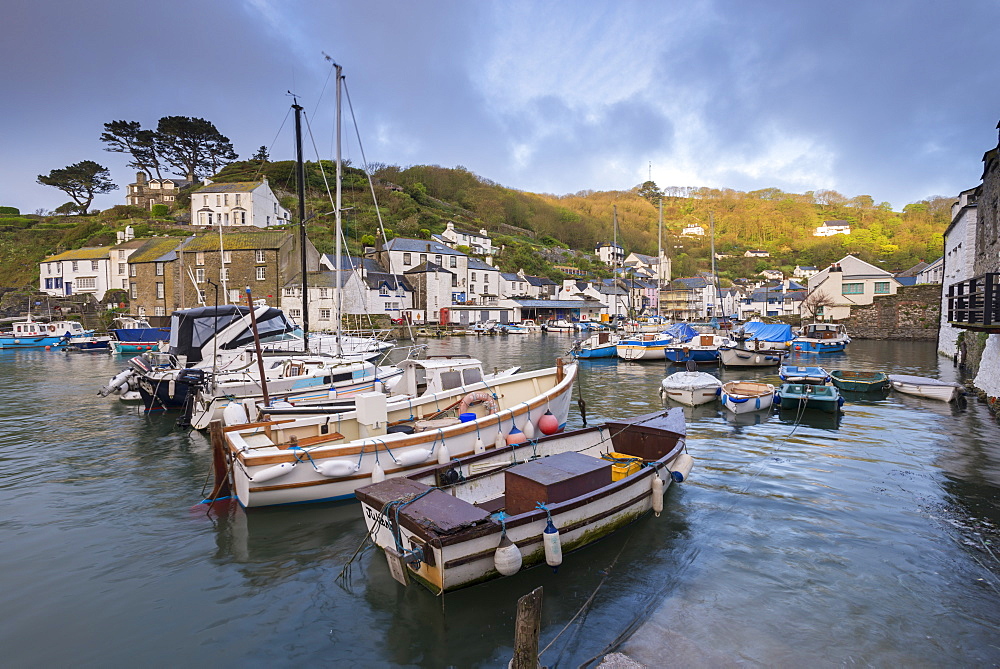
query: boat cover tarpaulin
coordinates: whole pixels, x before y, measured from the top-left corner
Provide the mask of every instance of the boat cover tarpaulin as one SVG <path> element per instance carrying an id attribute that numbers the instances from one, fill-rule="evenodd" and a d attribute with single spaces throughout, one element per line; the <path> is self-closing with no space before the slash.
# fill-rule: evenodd
<path id="1" fill-rule="evenodd" d="M 684 342 L 688 341 L 698 334 L 698 331 L 686 323 L 676 323 L 665 330 L 664 333 L 670 336 L 675 342 Z"/>
<path id="2" fill-rule="evenodd" d="M 759 340 L 773 342 L 787 342 L 795 339 L 790 325 L 784 324 L 770 324 L 754 321 L 746 322 L 742 327 L 743 331 L 748 335 L 747 338 L 751 340 Z"/>

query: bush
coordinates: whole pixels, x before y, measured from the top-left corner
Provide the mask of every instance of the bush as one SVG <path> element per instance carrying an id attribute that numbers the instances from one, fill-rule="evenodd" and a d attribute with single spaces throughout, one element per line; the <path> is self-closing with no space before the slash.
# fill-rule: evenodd
<path id="1" fill-rule="evenodd" d="M 169 206 L 165 204 L 159 203 L 152 205 L 150 213 L 153 217 L 157 218 L 161 218 L 166 217 L 169 213 Z"/>
<path id="2" fill-rule="evenodd" d="M 144 208 L 136 205 L 116 205 L 100 213 L 100 218 L 105 221 L 111 221 L 134 218 L 148 219 L 151 213 Z"/>
<path id="3" fill-rule="evenodd" d="M 14 207 L 4 206 L 0 206 L 0 215 L 12 215 L 19 216 L 20 212 L 18 208 Z"/>

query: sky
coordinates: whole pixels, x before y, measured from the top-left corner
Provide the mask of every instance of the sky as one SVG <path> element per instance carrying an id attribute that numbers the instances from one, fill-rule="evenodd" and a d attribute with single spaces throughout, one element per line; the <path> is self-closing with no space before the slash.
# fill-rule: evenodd
<path id="1" fill-rule="evenodd" d="M 1000 82 L 993 37 L 1000 22 L 1000 3 L 989 1 L 858 0 L 510 1 L 174 0 L 166 4 L 116 0 L 24 0 L 5 3 L 0 75 L 4 100 L 0 123 L 0 204 L 29 213 L 52 209 L 70 200 L 62 191 L 35 183 L 38 175 L 88 159 L 108 167 L 120 190 L 96 197 L 92 209 L 124 203 L 125 186 L 135 180 L 125 155 L 107 152 L 99 137 L 110 120 L 129 120 L 153 129 L 160 117 L 179 115 L 208 119 L 231 141 L 242 159 L 266 145 L 273 160 L 294 159 L 289 90 L 297 95 L 307 117 L 306 160 L 333 158 L 335 94 L 328 56 L 342 66 L 354 118 L 345 115 L 343 156 L 353 163 L 459 166 L 509 188 L 553 194 L 629 189 L 651 178 L 660 186 L 703 186 L 747 191 L 775 187 L 788 192 L 834 190 L 848 197 L 867 195 L 896 209 L 932 196 L 952 197 L 980 183 L 983 153 L 997 146 Z"/>

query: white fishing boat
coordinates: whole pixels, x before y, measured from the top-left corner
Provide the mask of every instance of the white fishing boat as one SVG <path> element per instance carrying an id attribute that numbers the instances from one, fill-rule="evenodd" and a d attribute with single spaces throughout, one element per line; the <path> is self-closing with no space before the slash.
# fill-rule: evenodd
<path id="1" fill-rule="evenodd" d="M 661 383 L 660 395 L 688 406 L 696 406 L 716 400 L 720 396 L 722 382 L 710 373 L 681 371 L 668 375 Z"/>
<path id="2" fill-rule="evenodd" d="M 357 487 L 389 477 L 405 475 L 432 462 L 443 462 L 520 440 L 528 440 L 564 429 L 578 365 L 559 362 L 555 368 L 517 373 L 488 382 L 461 374 L 441 377 L 452 384 L 445 393 L 426 393 L 410 401 L 389 403 L 384 393 L 369 393 L 357 396 L 357 408 L 350 412 L 271 420 L 225 427 L 225 455 L 229 462 L 216 470 L 217 487 L 227 482 L 242 505 L 249 507 L 349 499 Z M 242 409 L 235 403 L 225 410 L 237 413 Z"/>
<path id="3" fill-rule="evenodd" d="M 0 349 L 44 348 L 49 347 L 53 348 L 64 346 L 68 340 L 74 337 L 85 337 L 93 334 L 93 330 L 87 330 L 78 321 L 52 321 L 44 322 L 36 321 L 30 315 L 23 321 L 17 321 L 12 324 L 10 331 L 0 333 Z"/>
<path id="4" fill-rule="evenodd" d="M 792 341 L 792 347 L 794 351 L 802 353 L 827 353 L 844 351 L 847 345 L 851 341 L 844 325 L 832 323 L 814 323 L 805 325 L 801 335 Z"/>
<path id="5" fill-rule="evenodd" d="M 760 349 L 737 345 L 719 347 L 719 355 L 721 363 L 727 367 L 775 367 L 780 365 L 787 351 L 773 350 L 761 347 Z"/>
<path id="6" fill-rule="evenodd" d="M 721 392 L 721 399 L 724 406 L 730 411 L 736 414 L 749 413 L 769 409 L 773 403 L 775 388 L 772 384 L 750 381 L 731 381 L 722 385 Z"/>
<path id="7" fill-rule="evenodd" d="M 962 385 L 927 377 L 904 375 L 887 375 L 893 389 L 902 393 L 948 402 L 955 400 L 963 391 Z"/>
<path id="8" fill-rule="evenodd" d="M 558 568 L 564 553 L 584 547 L 653 511 L 658 517 L 664 507 L 664 492 L 671 482 L 685 480 L 694 462 L 686 452 L 683 408 L 674 409 L 540 439 L 528 453 L 483 453 L 361 488 L 356 493 L 373 542 L 386 552 L 393 576 L 403 584 L 418 582 L 437 595 L 516 572 L 541 562 Z"/>
<path id="9" fill-rule="evenodd" d="M 568 332 L 574 330 L 574 324 L 564 319 L 557 319 L 545 323 L 545 327 L 548 331 L 563 332 Z"/>

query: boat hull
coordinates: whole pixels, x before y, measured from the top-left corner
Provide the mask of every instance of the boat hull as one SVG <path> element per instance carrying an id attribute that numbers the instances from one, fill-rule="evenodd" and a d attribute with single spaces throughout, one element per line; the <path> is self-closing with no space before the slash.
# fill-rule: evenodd
<path id="1" fill-rule="evenodd" d="M 842 340 L 827 340 L 795 339 L 792 345 L 793 350 L 798 353 L 828 353 L 841 352 L 846 349 L 847 342 Z"/>
<path id="2" fill-rule="evenodd" d="M 842 391 L 862 393 L 877 392 L 884 392 L 889 390 L 891 386 L 887 375 L 882 372 L 857 372 L 845 370 L 831 370 L 830 375 L 832 384 Z"/>
<path id="3" fill-rule="evenodd" d="M 721 391 L 721 381 L 709 374 L 698 372 L 678 372 L 665 378 L 661 383 L 660 395 L 687 406 L 697 406 L 717 400 Z"/>
<path id="4" fill-rule="evenodd" d="M 774 389 L 773 385 L 751 382 L 731 382 L 723 384 L 720 397 L 725 408 L 736 414 L 743 414 L 770 409 L 773 403 L 774 395 Z"/>
<path id="5" fill-rule="evenodd" d="M 617 348 L 614 343 L 607 344 L 586 348 L 575 349 L 570 353 L 575 357 L 581 359 L 606 358 L 613 358 L 617 356 Z"/>
<path id="6" fill-rule="evenodd" d="M 387 478 L 406 475 L 425 467 L 440 456 L 440 449 L 446 445 L 450 459 L 474 454 L 477 440 L 482 439 L 491 451 L 498 430 L 507 435 L 515 424 L 521 430 L 530 419 L 533 429 L 547 411 L 553 414 L 560 430 L 565 427 L 577 365 L 566 365 L 561 380 L 558 371 L 551 369 L 512 375 L 488 384 L 479 383 L 466 387 L 470 392 L 485 391 L 496 393 L 501 401 L 500 411 L 482 415 L 470 421 L 407 434 L 341 434 L 349 427 L 358 431 L 357 412 L 300 419 L 265 430 L 257 426 L 226 433 L 230 457 L 237 459 L 237 466 L 232 467 L 233 486 L 239 502 L 245 507 L 267 506 L 350 499 L 358 487 L 371 483 L 377 465 Z M 387 414 L 387 423 L 402 421 L 408 415 L 426 416 L 453 408 L 453 395 L 440 396 L 419 397 Z M 311 446 L 305 455 L 275 448 L 275 442 L 286 440 L 288 432 L 321 437 L 325 434 L 331 445 Z M 278 478 L 263 483 L 254 481 L 254 476 L 278 464 L 289 464 L 288 470 Z M 340 476 L 324 476 L 316 467 L 337 459 L 345 472 Z M 510 457 L 505 447 L 497 452 L 499 457 Z M 549 390 L 539 393 L 535 388 L 548 385 Z M 410 459 L 423 457 L 416 462 L 409 463 Z"/>
<path id="7" fill-rule="evenodd" d="M 733 347 L 719 348 L 720 361 L 723 365 L 729 367 L 774 367 L 781 364 L 785 352 L 773 350 L 755 350 Z"/>
<path id="8" fill-rule="evenodd" d="M 894 390 L 905 394 L 917 396 L 940 401 L 949 402 L 955 400 L 961 392 L 960 386 L 937 381 L 936 379 L 890 375 L 889 379 Z"/>
<path id="9" fill-rule="evenodd" d="M 812 409 L 833 413 L 839 412 L 844 401 L 835 387 L 829 386 L 818 386 L 806 383 L 787 383 L 782 385 L 778 392 L 780 399 L 780 408 L 789 410 Z"/>
<path id="10" fill-rule="evenodd" d="M 720 353 L 718 348 L 691 348 L 687 349 L 674 346 L 665 348 L 664 352 L 665 358 L 676 364 L 682 364 L 692 360 L 699 364 L 706 364 L 718 362 Z"/>

